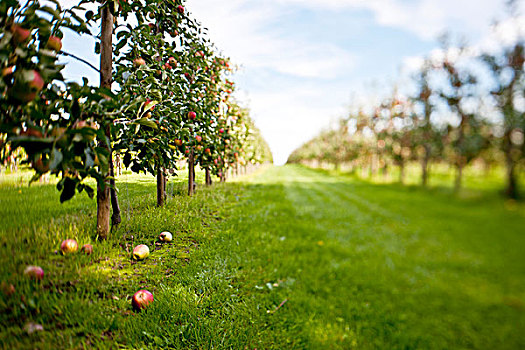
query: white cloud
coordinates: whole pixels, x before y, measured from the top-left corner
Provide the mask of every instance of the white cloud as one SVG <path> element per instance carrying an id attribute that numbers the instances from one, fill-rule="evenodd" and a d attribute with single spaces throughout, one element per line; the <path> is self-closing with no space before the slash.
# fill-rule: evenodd
<path id="1" fill-rule="evenodd" d="M 501 15 L 505 0 L 414 0 L 410 1 L 402 0 L 327 0 L 323 1 L 313 0 L 272 0 L 280 5 L 297 5 L 304 6 L 321 11 L 325 10 L 339 11 L 349 9 L 367 9 L 373 12 L 377 22 L 382 25 L 400 28 L 410 31 L 424 39 L 433 39 L 449 27 L 461 27 L 466 31 L 477 30 Z"/>

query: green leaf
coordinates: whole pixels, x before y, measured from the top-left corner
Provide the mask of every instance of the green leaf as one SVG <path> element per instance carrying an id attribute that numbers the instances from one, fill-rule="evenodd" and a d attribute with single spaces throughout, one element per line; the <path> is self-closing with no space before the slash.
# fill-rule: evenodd
<path id="1" fill-rule="evenodd" d="M 155 129 L 159 129 L 158 128 L 157 124 L 153 121 L 147 118 L 142 118 L 138 120 L 134 123 L 136 123 Z"/>
<path id="2" fill-rule="evenodd" d="M 64 184 L 62 192 L 60 196 L 60 202 L 62 203 L 70 199 L 74 196 L 75 192 L 76 185 L 76 181 L 69 177 L 65 177 L 65 179 Z"/>
<path id="3" fill-rule="evenodd" d="M 50 159 L 50 162 L 49 167 L 51 171 L 55 170 L 63 160 L 63 156 L 62 152 L 61 152 L 55 148 L 53 148 Z"/>

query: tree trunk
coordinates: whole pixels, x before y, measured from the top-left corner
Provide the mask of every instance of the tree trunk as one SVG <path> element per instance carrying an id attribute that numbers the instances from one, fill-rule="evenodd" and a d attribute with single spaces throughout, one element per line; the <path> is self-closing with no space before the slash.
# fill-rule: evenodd
<path id="1" fill-rule="evenodd" d="M 188 196 L 192 196 L 194 192 L 194 182 L 195 176 L 194 159 L 194 155 L 193 148 L 191 148 L 188 161 Z"/>
<path id="2" fill-rule="evenodd" d="M 165 176 L 162 167 L 158 165 L 157 168 L 157 205 L 158 207 L 162 207 L 165 203 L 166 192 L 165 191 Z"/>
<path id="3" fill-rule="evenodd" d="M 403 184 L 404 183 L 405 171 L 405 162 L 403 161 L 401 161 L 400 164 L 399 182 L 399 183 Z"/>
<path id="4" fill-rule="evenodd" d="M 113 21 L 113 17 L 109 10 L 108 6 L 103 6 L 101 10 L 101 18 L 102 22 L 100 40 L 101 45 L 100 64 L 100 86 L 102 87 L 111 88 L 112 76 L 112 43 Z M 97 185 L 97 234 L 99 238 L 103 240 L 107 238 L 110 230 L 110 188 L 107 176 L 109 174 L 105 174 L 105 185 L 103 189 L 100 185 Z M 110 152 L 110 144 L 101 143 L 106 147 Z M 106 142 L 110 142 L 109 138 Z"/>
<path id="5" fill-rule="evenodd" d="M 513 159 L 510 150 L 506 155 L 506 171 L 507 183 L 505 192 L 506 196 L 513 199 L 517 199 L 519 195 L 518 192 L 518 187 L 515 169 L 516 167 L 516 163 Z"/>
<path id="6" fill-rule="evenodd" d="M 211 186 L 212 184 L 211 172 L 209 168 L 207 166 L 205 170 L 206 174 L 206 186 Z"/>
<path id="7" fill-rule="evenodd" d="M 454 191 L 457 192 L 461 189 L 462 179 L 462 174 L 464 165 L 462 164 L 458 164 L 456 167 L 456 175 L 455 182 Z"/>
<path id="8" fill-rule="evenodd" d="M 425 187 L 427 186 L 428 180 L 428 164 L 430 157 L 430 150 L 428 146 L 425 146 L 425 153 L 421 163 L 422 171 L 422 186 Z"/>
<path id="9" fill-rule="evenodd" d="M 110 183 L 111 187 L 110 191 L 112 211 L 111 221 L 112 225 L 112 228 L 116 228 L 121 222 L 121 211 L 119 205 L 117 193 L 115 185 L 115 173 L 113 159 L 113 155 L 111 151 L 109 160 L 110 170 L 110 177 L 111 175 Z"/>

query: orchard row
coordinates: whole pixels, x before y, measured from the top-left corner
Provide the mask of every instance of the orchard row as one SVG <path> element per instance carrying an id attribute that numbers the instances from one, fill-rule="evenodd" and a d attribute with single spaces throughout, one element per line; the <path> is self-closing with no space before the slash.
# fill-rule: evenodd
<path id="1" fill-rule="evenodd" d="M 97 180 L 97 230 L 100 238 L 105 238 L 109 231 L 110 202 L 113 208 L 112 225 L 121 222 L 114 180 L 113 157 L 117 154 L 133 172 L 145 172 L 157 177 L 158 205 L 164 204 L 166 178 L 169 170 L 175 169 L 181 159 L 187 160 L 190 173 L 189 194 L 193 193 L 194 169 L 196 165 L 206 169 L 208 184 L 213 173 L 223 180 L 228 169 L 271 160 L 268 148 L 245 108 L 240 107 L 232 95 L 236 85 L 230 79 L 233 69 L 229 59 L 219 54 L 201 25 L 191 17 L 181 0 L 109 0 L 98 3 L 82 0 L 70 8 L 63 8 L 57 0 L 19 2 L 15 0 L 4 0 L 0 6 L 0 143 L 0 159 L 4 164 L 16 156 L 36 170 L 32 182 L 47 172 L 60 177 L 57 187 L 64 202 L 83 190 L 92 198 L 96 191 L 84 182 L 87 177 Z M 100 57 L 100 69 L 72 53 L 61 43 L 66 30 L 83 40 L 91 36 L 96 39 L 95 51 Z M 66 55 L 86 64 L 86 70 L 96 69 L 100 75 L 100 86 L 92 86 L 86 77 L 82 84 L 72 82 L 62 74 L 64 66 L 58 60 Z"/>
<path id="2" fill-rule="evenodd" d="M 503 46 L 497 52 L 474 54 L 466 48 L 456 49 L 444 45 L 440 56 L 426 58 L 412 80 L 414 88 L 412 95 L 403 96 L 394 89 L 394 93 L 368 109 L 360 108 L 341 120 L 337 128 L 325 131 L 293 152 L 288 161 L 292 163 L 331 163 L 337 168 L 344 163 L 375 173 L 379 171 L 386 174 L 390 165 L 400 166 L 400 182 L 404 181 L 405 167 L 410 162 L 418 162 L 421 166 L 421 182 L 423 186 L 427 185 L 430 162 L 445 162 L 456 168 L 455 189 L 460 189 L 464 167 L 477 160 L 483 162 L 487 168 L 495 164 L 504 164 L 506 171 L 506 194 L 513 199 L 518 196 L 518 173 L 525 165 L 525 106 L 524 45 L 522 36 L 511 45 Z"/>

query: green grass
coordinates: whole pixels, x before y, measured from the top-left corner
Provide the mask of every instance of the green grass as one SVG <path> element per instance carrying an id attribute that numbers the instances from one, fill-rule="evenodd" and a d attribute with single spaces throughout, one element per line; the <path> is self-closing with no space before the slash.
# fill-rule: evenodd
<path id="1" fill-rule="evenodd" d="M 104 243 L 93 242 L 95 203 L 81 195 L 61 206 L 52 184 L 21 188 L 16 179 L 0 182 L 1 205 L 0 278 L 16 286 L 15 295 L 0 294 L 0 348 L 65 348 L 338 349 L 525 349 L 525 262 L 522 251 L 525 244 L 525 204 L 503 200 L 492 185 L 466 179 L 467 189 L 458 196 L 440 186 L 426 189 L 359 180 L 355 178 L 295 166 L 273 167 L 231 183 L 199 188 L 197 195 L 191 199 L 184 196 L 184 178 L 172 185 L 168 205 L 161 209 L 155 208 L 155 185 L 152 178 L 128 175 L 118 180 L 124 224 Z M 95 253 L 91 256 L 64 256 L 54 253 L 64 238 L 75 238 L 81 243 L 94 243 Z M 130 296 L 142 287 L 154 291 L 155 301 L 146 312 L 135 313 L 130 306 Z M 21 273 L 27 264 L 40 264 L 47 272 L 41 284 L 26 280 Z M 141 242 L 156 249 L 145 262 L 131 262 L 130 249 Z M 163 229 L 176 233 L 171 245 L 155 245 L 156 237 Z M 22 328 L 30 321 L 44 325 L 44 331 L 28 335 Z"/>

